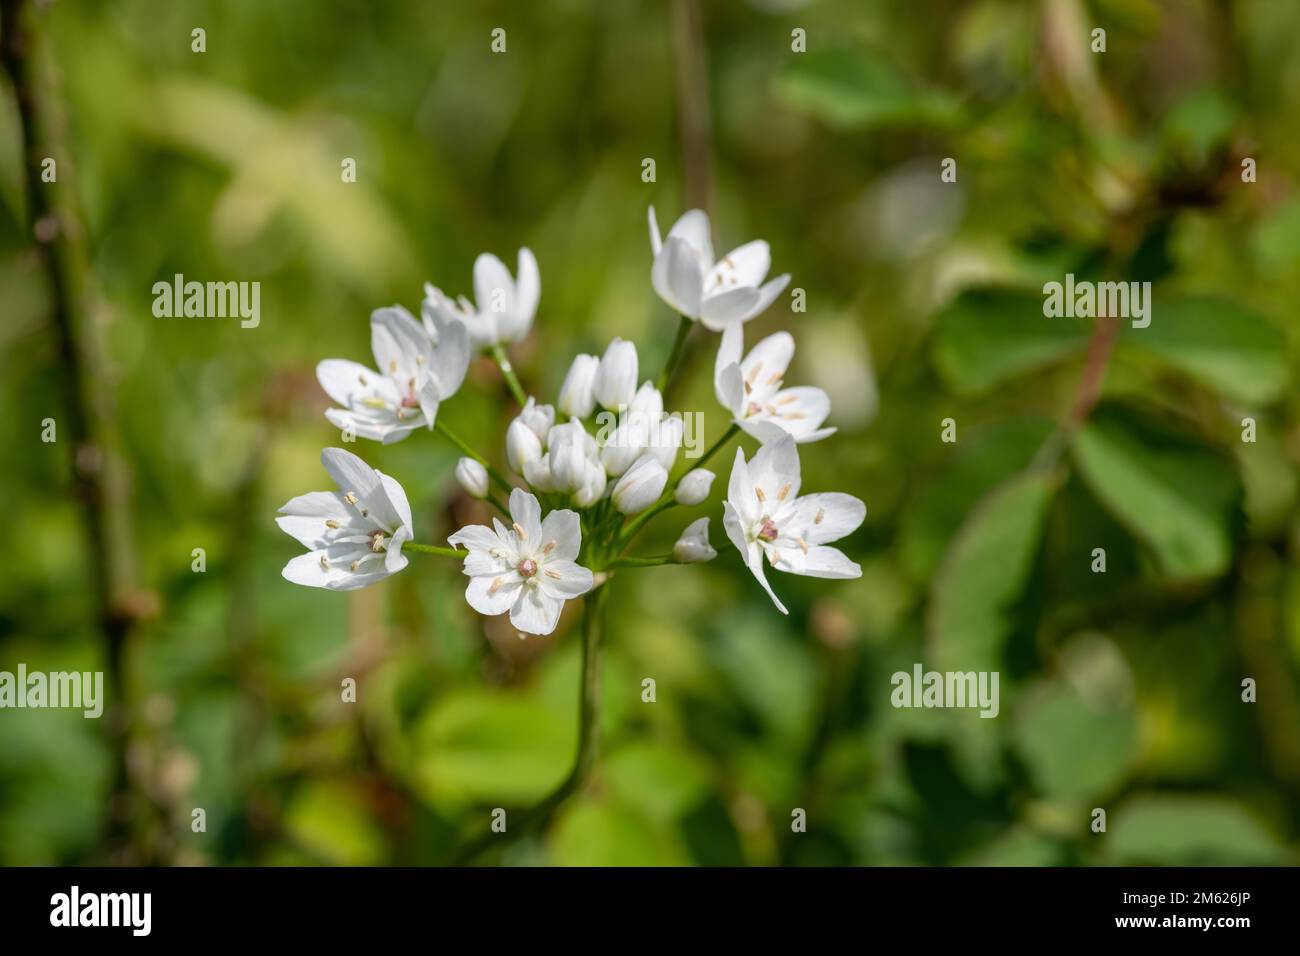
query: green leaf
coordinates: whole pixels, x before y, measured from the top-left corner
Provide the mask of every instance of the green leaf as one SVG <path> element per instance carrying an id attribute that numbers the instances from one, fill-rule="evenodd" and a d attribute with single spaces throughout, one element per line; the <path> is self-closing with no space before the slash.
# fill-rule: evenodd
<path id="1" fill-rule="evenodd" d="M 1058 683 L 1044 686 L 1018 711 L 1014 734 L 1016 747 L 1039 791 L 1050 797 L 1085 798 L 1103 794 L 1123 777 L 1136 742 L 1136 728 L 1133 714 L 1130 708 L 1103 709 L 1085 702 L 1076 691 L 1067 685 Z"/>
<path id="2" fill-rule="evenodd" d="M 325 781 L 306 783 L 296 794 L 285 815 L 285 827 L 297 842 L 331 863 L 352 866 L 374 866 L 384 861 L 387 851 L 384 839 L 376 824 L 374 815 L 355 788 L 347 784 Z"/>
<path id="3" fill-rule="evenodd" d="M 859 51 L 842 49 L 805 53 L 793 58 L 790 66 L 778 80 L 777 93 L 792 107 L 805 111 L 840 129 L 865 128 L 882 125 L 908 124 L 948 126 L 960 120 L 961 108 L 957 100 L 942 91 L 914 89 L 882 58 Z"/>
<path id="4" fill-rule="evenodd" d="M 903 510 L 900 534 L 900 553 L 907 570 L 918 580 L 930 580 L 951 540 L 972 508 L 1000 481 L 1024 468 L 1051 432 L 1053 424 L 1041 419 L 1018 419 L 994 425 L 977 433 L 967 432 L 963 436 L 957 452 L 945 469 L 922 487 L 908 507 Z"/>
<path id="5" fill-rule="evenodd" d="M 928 627 L 931 645 L 940 666 L 954 670 L 998 670 L 1001 662 L 1001 655 L 1013 626 L 1013 609 L 1028 581 L 1039 546 L 1047 509 L 1055 486 L 1047 475 L 1029 473 L 1016 477 L 998 487 L 973 510 L 951 545 L 936 579 L 929 608 Z"/>
<path id="6" fill-rule="evenodd" d="M 1150 794 L 1136 797 L 1126 803 L 1115 815 L 1106 849 L 1120 861 L 1130 864 L 1191 865 L 1249 865 L 1287 862 L 1287 854 L 1279 842 L 1239 805 L 1216 797 Z"/>
<path id="7" fill-rule="evenodd" d="M 559 784 L 569 770 L 576 744 L 573 722 L 530 701 L 511 696 L 475 691 L 444 699 L 429 711 L 417 732 L 420 758 L 414 773 L 420 790 L 434 799 L 498 800 L 517 804 L 537 800 Z"/>
<path id="8" fill-rule="evenodd" d="M 1119 345 L 1127 354 L 1153 357 L 1235 400 L 1260 405 L 1276 400 L 1288 385 L 1285 337 L 1281 331 L 1252 310 L 1227 300 L 1200 297 L 1156 298 L 1148 328 L 1128 328 Z"/>
<path id="9" fill-rule="evenodd" d="M 685 862 L 670 840 L 646 818 L 626 807 L 610 802 L 577 801 L 566 809 L 549 836 L 550 848 L 557 866 L 641 866 L 676 865 Z"/>
<path id="10" fill-rule="evenodd" d="M 639 743 L 622 748 L 609 756 L 601 773 L 612 794 L 627 806 L 634 807 L 651 819 L 671 820 L 683 815 L 703 799 L 709 788 L 709 772 L 690 754 L 663 744 Z"/>
<path id="11" fill-rule="evenodd" d="M 1114 516 L 1151 549 L 1162 572 L 1170 578 L 1201 578 L 1221 574 L 1232 561 L 1231 523 L 1239 492 L 1230 466 L 1213 452 L 1146 425 L 1131 417 L 1112 412 L 1099 414 L 1074 437 L 1073 457 L 1086 484 Z"/>
<path id="12" fill-rule="evenodd" d="M 1043 296 L 1036 291 L 1000 288 L 966 290 L 940 313 L 936 320 L 934 355 L 936 367 L 950 388 L 960 394 L 972 394 L 984 391 L 1008 378 L 1035 370 L 1084 351 L 1090 328 L 1085 320 L 1046 317 L 1043 313 Z"/>

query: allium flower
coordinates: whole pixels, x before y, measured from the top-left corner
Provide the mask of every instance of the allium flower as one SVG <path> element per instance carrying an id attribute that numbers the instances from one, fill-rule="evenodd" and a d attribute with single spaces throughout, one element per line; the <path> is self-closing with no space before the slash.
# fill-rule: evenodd
<path id="1" fill-rule="evenodd" d="M 709 518 L 703 517 L 687 526 L 674 545 L 672 554 L 679 563 L 697 563 L 709 561 L 716 557 L 717 553 L 710 543 L 708 536 Z"/>
<path id="2" fill-rule="evenodd" d="M 763 339 L 742 359 L 743 331 L 738 322 L 724 331 L 716 359 L 714 381 L 717 400 L 734 415 L 734 421 L 749 434 L 765 444 L 779 439 L 788 433 L 798 443 L 817 441 L 834 433 L 835 428 L 819 428 L 830 413 L 830 399 L 822 389 L 808 386 L 783 389 L 783 379 L 795 351 L 794 339 L 788 332 L 778 332 Z"/>
<path id="3" fill-rule="evenodd" d="M 572 417 L 586 418 L 593 412 L 595 405 L 594 387 L 600 359 L 597 355 L 579 354 L 574 359 L 561 387 L 557 404 L 558 410 Z"/>
<path id="4" fill-rule="evenodd" d="M 506 441 L 506 451 L 508 463 L 514 472 L 522 474 L 526 466 L 537 462 L 542 456 L 543 450 L 542 441 L 526 422 L 517 417 L 511 423 L 507 430 Z"/>
<path id="5" fill-rule="evenodd" d="M 715 475 L 712 471 L 704 468 L 696 468 L 685 474 L 679 481 L 676 488 L 674 498 L 678 504 L 690 506 L 700 504 L 708 498 Z"/>
<path id="6" fill-rule="evenodd" d="M 515 342 L 526 336 L 531 327 L 540 296 L 540 277 L 536 260 L 529 249 L 521 248 L 518 255 L 517 281 L 511 277 L 507 267 L 495 256 L 484 252 L 476 260 L 473 269 L 473 280 L 476 303 L 471 303 L 462 295 L 455 301 L 431 284 L 425 283 L 424 315 L 435 314 L 461 322 L 468 330 L 470 343 L 476 351 L 503 343 Z"/>
<path id="7" fill-rule="evenodd" d="M 322 464 L 342 491 L 336 492 L 315 492 L 295 497 L 282 506 L 275 522 L 310 551 L 287 562 L 281 574 L 292 583 L 335 590 L 352 590 L 375 583 L 405 568 L 409 560 L 401 554 L 402 544 L 412 538 L 412 517 L 407 497 L 398 482 L 372 468 L 350 451 L 330 447 L 322 452 Z"/>
<path id="8" fill-rule="evenodd" d="M 813 577 L 846 579 L 860 577 L 862 569 L 837 549 L 826 545 L 854 531 L 865 520 L 865 504 L 853 496 L 840 493 L 822 493 L 798 497 L 800 482 L 800 464 L 794 440 L 787 435 L 761 448 L 747 464 L 742 449 L 738 449 L 729 482 L 728 496 L 724 504 L 724 528 L 746 564 L 782 613 L 788 613 L 766 580 L 762 564 L 763 554 L 774 569 Z"/>
<path id="9" fill-rule="evenodd" d="M 784 274 L 764 284 L 770 265 L 770 250 L 766 241 L 756 240 L 740 246 L 715 263 L 708 216 L 701 210 L 688 210 L 672 227 L 666 239 L 661 239 L 654 208 L 649 209 L 650 238 L 654 259 L 651 275 L 653 287 L 663 301 L 683 315 L 702 322 L 709 330 L 720 331 L 730 323 L 748 321 L 768 308 L 789 282 L 791 276 Z"/>
<path id="10" fill-rule="evenodd" d="M 550 405 L 540 405 L 530 396 L 517 417 L 525 423 L 537 436 L 540 442 L 545 445 L 548 434 L 555 423 L 555 408 Z"/>
<path id="11" fill-rule="evenodd" d="M 643 453 L 650 452 L 667 471 L 672 468 L 683 439 L 684 424 L 679 414 L 664 418 L 662 395 L 648 380 L 641 387 L 621 414 L 617 425 L 607 437 L 600 454 L 601 460 L 610 476 L 621 476 Z"/>
<path id="12" fill-rule="evenodd" d="M 440 320 L 422 328 L 405 308 L 397 306 L 375 310 L 371 316 L 372 348 L 380 373 L 356 362 L 330 358 L 317 364 L 317 377 L 324 391 L 343 408 L 330 408 L 325 413 L 331 424 L 360 436 L 388 444 L 401 440 L 420 427 L 433 428 L 440 402 L 454 394 L 463 382 L 469 359 L 468 339 L 463 325 Z"/>
<path id="13" fill-rule="evenodd" d="M 552 511 L 543 522 L 537 497 L 515 488 L 508 502 L 513 525 L 509 528 L 494 517 L 494 528 L 478 525 L 464 527 L 447 539 L 452 546 L 465 547 L 469 552 L 464 561 L 464 574 L 471 578 L 465 593 L 469 605 L 483 615 L 498 615 L 509 611 L 512 625 L 522 632 L 543 635 L 553 632 L 565 601 L 582 595 L 593 587 L 593 572 L 575 563 L 581 544 L 580 517 L 571 510 Z"/>

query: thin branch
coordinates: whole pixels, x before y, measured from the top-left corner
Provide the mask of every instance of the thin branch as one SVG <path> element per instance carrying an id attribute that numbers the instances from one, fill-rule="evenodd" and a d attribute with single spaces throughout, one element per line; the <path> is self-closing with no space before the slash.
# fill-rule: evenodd
<path id="1" fill-rule="evenodd" d="M 38 62 L 38 39 L 34 31 L 35 5 L 24 0 L 0 0 L 0 59 L 13 87 L 17 104 L 25 175 L 26 215 L 49 289 L 51 326 L 58 343 L 58 378 L 63 397 L 63 434 L 68 435 L 74 496 L 80 504 L 88 542 L 97 618 L 104 639 L 110 709 L 106 723 L 112 755 L 112 789 L 107 803 L 106 844 L 112 856 L 127 842 L 133 808 L 127 759 L 127 712 L 124 702 L 126 649 L 134 621 L 148 606 L 133 590 L 134 565 L 129 498 L 129 476 L 119 448 L 115 401 L 102 335 L 91 309 L 90 274 L 84 243 L 84 228 L 76 212 L 71 165 L 62 141 L 62 121 L 50 62 Z M 56 182 L 42 182 L 43 163 L 47 157 L 56 160 Z"/>

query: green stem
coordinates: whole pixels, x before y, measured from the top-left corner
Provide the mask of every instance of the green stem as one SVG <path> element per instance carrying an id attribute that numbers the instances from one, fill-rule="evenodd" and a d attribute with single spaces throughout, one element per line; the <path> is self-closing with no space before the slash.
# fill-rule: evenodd
<path id="1" fill-rule="evenodd" d="M 518 404 L 522 407 L 526 404 L 527 398 L 503 346 L 495 343 L 491 348 L 491 354 L 499 367 L 510 391 Z"/>
<path id="2" fill-rule="evenodd" d="M 408 541 L 403 544 L 403 550 L 458 558 L 463 558 L 468 555 L 468 551 L 455 548 L 431 545 Z"/>
<path id="3" fill-rule="evenodd" d="M 691 464 L 690 470 L 702 467 L 741 430 L 739 425 L 733 422 L 729 429 L 695 462 Z M 674 481 L 671 487 L 675 489 L 684 474 Z"/>
<path id="4" fill-rule="evenodd" d="M 648 567 L 679 563 L 673 554 L 655 556 L 639 557 L 620 557 L 609 562 L 604 568 L 608 569 L 622 567 Z"/>
<path id="5" fill-rule="evenodd" d="M 675 338 L 666 363 L 658 378 L 657 387 L 661 393 L 665 392 L 680 361 L 687 338 L 694 324 L 691 319 L 683 315 L 680 319 Z"/>
<path id="6" fill-rule="evenodd" d="M 481 853 L 495 846 L 502 846 L 545 824 L 556 810 L 583 785 L 595 761 L 598 745 L 598 732 L 604 633 L 603 603 L 605 588 L 602 584 L 584 597 L 582 628 L 581 673 L 579 684 L 578 745 L 570 772 L 552 792 L 532 807 L 508 817 L 508 830 L 502 835 L 485 828 L 479 835 L 453 850 L 446 862 L 451 865 L 462 865 L 470 862 Z"/>
<path id="7" fill-rule="evenodd" d="M 619 544 L 629 543 L 645 524 L 662 512 L 676 505 L 676 502 L 671 496 L 641 514 L 628 524 L 619 537 Z"/>
<path id="8" fill-rule="evenodd" d="M 492 480 L 508 493 L 513 487 L 487 460 L 447 427 L 439 417 L 434 424 L 434 429 L 446 438 L 464 454 L 484 466 Z"/>

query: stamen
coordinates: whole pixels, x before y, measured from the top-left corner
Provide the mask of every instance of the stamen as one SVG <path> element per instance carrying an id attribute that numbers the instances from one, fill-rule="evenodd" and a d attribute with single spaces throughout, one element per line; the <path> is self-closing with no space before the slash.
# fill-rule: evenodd
<path id="1" fill-rule="evenodd" d="M 753 390 L 750 382 L 744 380 L 743 385 L 743 390 L 746 395 L 750 394 Z"/>
<path id="2" fill-rule="evenodd" d="M 377 553 L 385 550 L 384 536 L 382 531 L 376 531 L 371 534 L 371 551 Z"/>
<path id="3" fill-rule="evenodd" d="M 755 493 L 757 498 L 760 503 L 766 501 L 766 496 L 764 491 L 761 486 L 755 486 Z"/>
<path id="4" fill-rule="evenodd" d="M 793 394 L 786 394 L 776 399 L 776 405 L 785 405 L 798 400 L 798 396 Z"/>
<path id="5" fill-rule="evenodd" d="M 519 523 L 515 522 L 513 524 L 513 528 L 521 541 L 525 541 L 529 538 L 526 532 Z"/>
<path id="6" fill-rule="evenodd" d="M 542 551 L 543 555 L 548 555 L 557 545 L 557 541 L 554 538 L 546 543 Z"/>
<path id="7" fill-rule="evenodd" d="M 745 377 L 745 381 L 752 383 L 757 377 L 763 365 L 763 361 L 759 360 Z"/>
<path id="8" fill-rule="evenodd" d="M 384 410 L 388 408 L 388 404 L 383 400 L 376 397 L 370 396 L 361 399 L 361 404 L 366 407 L 377 410 Z"/>
<path id="9" fill-rule="evenodd" d="M 360 560 L 353 560 L 350 565 L 350 570 L 355 573 L 358 569 L 360 565 Z"/>
<path id="10" fill-rule="evenodd" d="M 805 539 L 801 538 L 796 539 L 798 545 L 804 554 L 807 554 L 809 550 L 809 546 Z"/>
<path id="11" fill-rule="evenodd" d="M 327 528 L 332 529 L 338 529 L 340 526 L 339 522 L 333 519 L 327 519 L 325 523 Z"/>
<path id="12" fill-rule="evenodd" d="M 354 492 L 348 491 L 344 496 L 346 501 L 350 504 L 355 506 L 358 502 L 358 498 Z"/>
<path id="13" fill-rule="evenodd" d="M 794 411 L 785 414 L 783 417 L 789 420 L 802 420 L 807 418 L 806 414 L 798 411 Z"/>
<path id="14" fill-rule="evenodd" d="M 368 381 L 367 377 L 363 374 L 358 376 L 359 382 L 363 387 L 368 386 Z"/>
<path id="15" fill-rule="evenodd" d="M 328 559 L 325 554 L 321 554 L 319 560 L 320 565 L 323 570 L 328 570 L 330 566 Z"/>
<path id="16" fill-rule="evenodd" d="M 778 500 L 783 501 L 786 499 L 792 487 L 792 482 L 787 482 L 781 489 L 778 495 Z"/>
<path id="17" fill-rule="evenodd" d="M 769 378 L 767 384 L 772 385 L 779 384 L 782 379 L 782 372 L 779 371 L 772 374 Z"/>
<path id="18" fill-rule="evenodd" d="M 553 569 L 549 568 L 544 571 L 545 575 L 555 580 L 561 580 L 562 576 L 559 572 Z"/>
<path id="19" fill-rule="evenodd" d="M 824 516 L 824 509 L 819 508 L 815 516 L 814 520 L 814 524 L 818 524 L 822 523 Z"/>
<path id="20" fill-rule="evenodd" d="M 488 595 L 494 595 L 499 590 L 502 585 L 502 579 L 498 577 L 492 583 L 489 588 Z"/>
<path id="21" fill-rule="evenodd" d="M 396 359 L 390 360 L 389 369 L 390 373 L 396 373 L 398 367 Z"/>

